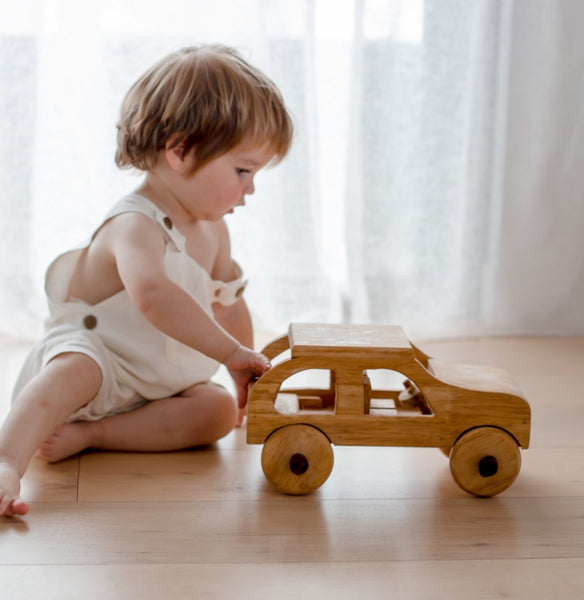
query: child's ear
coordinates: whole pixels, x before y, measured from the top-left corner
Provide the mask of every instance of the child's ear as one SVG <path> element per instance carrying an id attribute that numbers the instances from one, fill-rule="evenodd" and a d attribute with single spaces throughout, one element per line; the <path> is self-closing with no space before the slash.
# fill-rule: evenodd
<path id="1" fill-rule="evenodd" d="M 168 163 L 172 170 L 173 170 L 180 174 L 184 173 L 186 170 L 185 143 L 183 142 L 176 144 L 174 139 L 170 139 L 165 146 L 165 155 Z"/>

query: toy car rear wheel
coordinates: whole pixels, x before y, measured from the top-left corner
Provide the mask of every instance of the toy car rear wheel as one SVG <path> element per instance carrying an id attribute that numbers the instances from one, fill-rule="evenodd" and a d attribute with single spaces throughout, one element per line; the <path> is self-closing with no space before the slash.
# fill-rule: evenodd
<path id="1" fill-rule="evenodd" d="M 287 494 L 298 495 L 306 494 L 318 488 L 326 481 L 332 470 L 334 459 L 330 440 L 318 429 L 310 425 L 296 424 L 282 427 L 271 434 L 266 441 L 263 448 L 261 461 L 263 470 L 266 477 L 278 490 Z"/>
<path id="2" fill-rule="evenodd" d="M 468 431 L 459 438 L 453 447 L 450 456 L 450 467 L 453 478 L 460 487 L 467 492 L 476 496 L 485 497 L 493 496 L 507 489 L 515 480 L 519 472 L 521 464 L 520 449 L 515 439 L 506 431 L 493 427 L 480 427 Z"/>

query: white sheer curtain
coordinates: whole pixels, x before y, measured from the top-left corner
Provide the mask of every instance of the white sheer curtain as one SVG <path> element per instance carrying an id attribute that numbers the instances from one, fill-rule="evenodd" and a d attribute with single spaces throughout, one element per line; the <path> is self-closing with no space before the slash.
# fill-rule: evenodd
<path id="1" fill-rule="evenodd" d="M 489 274 L 491 286 L 486 293 L 486 314 L 488 322 L 502 329 L 522 332 L 584 334 L 584 37 L 581 32 L 584 21 L 584 3 L 573 0 L 515 2 L 507 81 L 508 89 L 505 110 L 505 160 L 501 173 L 499 202 L 496 206 L 496 228 Z"/>
<path id="2" fill-rule="evenodd" d="M 584 41 L 578 28 L 584 17 L 584 5 L 577 0 L 184 0 L 150 1 L 0 0 L 0 242 L 0 332 L 23 336 L 36 335 L 45 312 L 41 279 L 52 256 L 86 239 L 113 201 L 137 183 L 136 175 L 118 172 L 113 164 L 117 112 L 123 94 L 136 77 L 161 55 L 184 45 L 218 41 L 235 46 L 270 75 L 282 89 L 298 128 L 293 151 L 283 164 L 258 176 L 256 194 L 230 220 L 235 254 L 251 278 L 247 294 L 257 328 L 279 334 L 293 320 L 396 322 L 421 336 L 486 333 L 584 334 L 584 262 L 580 232 L 584 224 L 583 188 Z"/>

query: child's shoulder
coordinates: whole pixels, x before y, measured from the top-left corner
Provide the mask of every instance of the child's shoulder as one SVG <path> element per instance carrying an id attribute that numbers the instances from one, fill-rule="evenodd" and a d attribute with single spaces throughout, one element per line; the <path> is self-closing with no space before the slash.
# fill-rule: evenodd
<path id="1" fill-rule="evenodd" d="M 108 228 L 112 235 L 142 235 L 163 239 L 165 243 L 172 242 L 174 246 L 180 249 L 184 247 L 183 235 L 178 231 L 173 222 L 154 202 L 138 194 L 130 194 L 117 202 L 110 210 L 106 216 L 102 228 Z"/>

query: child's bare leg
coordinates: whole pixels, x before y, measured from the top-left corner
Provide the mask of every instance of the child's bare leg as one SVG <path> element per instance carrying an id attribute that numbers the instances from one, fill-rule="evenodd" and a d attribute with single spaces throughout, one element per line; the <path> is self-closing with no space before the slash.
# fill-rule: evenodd
<path id="1" fill-rule="evenodd" d="M 193 386 L 177 396 L 150 402 L 135 410 L 95 421 L 66 423 L 40 447 L 39 455 L 50 462 L 55 462 L 89 448 L 118 451 L 152 452 L 177 450 L 212 443 L 229 433 L 236 424 L 237 412 L 234 398 L 223 388 L 212 383 L 204 383 Z"/>
<path id="2" fill-rule="evenodd" d="M 27 514 L 29 506 L 20 496 L 20 480 L 23 476 L 33 454 L 43 441 L 76 410 L 91 400 L 97 393 L 101 385 L 102 378 L 101 371 L 95 362 L 86 355 L 75 353 L 66 353 L 58 356 L 50 362 L 44 370 L 26 385 L 16 399 L 0 431 L 0 515 Z"/>

